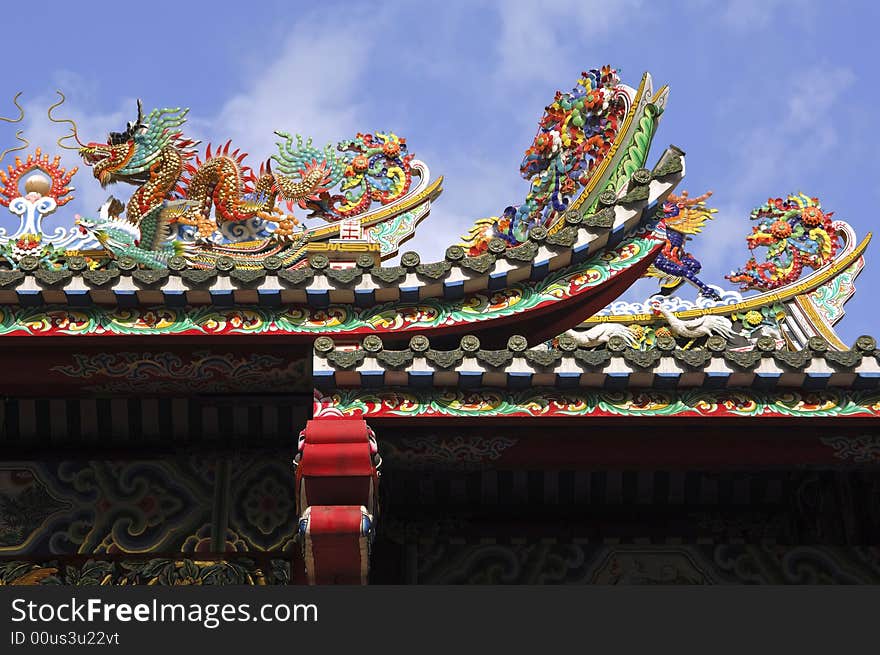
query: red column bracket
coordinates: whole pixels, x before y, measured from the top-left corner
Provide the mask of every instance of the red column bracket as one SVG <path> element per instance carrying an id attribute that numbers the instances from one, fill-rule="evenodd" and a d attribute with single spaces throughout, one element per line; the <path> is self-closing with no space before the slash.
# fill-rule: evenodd
<path id="1" fill-rule="evenodd" d="M 300 516 L 299 534 L 302 541 L 307 577 L 310 584 L 366 584 L 369 565 L 369 552 L 374 530 L 374 517 L 378 514 L 377 495 L 380 460 L 375 434 L 362 419 L 308 420 L 306 427 L 300 434 L 297 454 L 295 458 L 297 510 Z"/>
<path id="2" fill-rule="evenodd" d="M 373 519 L 364 506 L 353 506 L 339 505 L 331 506 L 318 505 L 307 507 L 300 519 L 299 531 L 303 541 L 303 552 L 309 584 L 332 584 L 365 585 L 368 580 L 370 548 L 373 532 Z"/>

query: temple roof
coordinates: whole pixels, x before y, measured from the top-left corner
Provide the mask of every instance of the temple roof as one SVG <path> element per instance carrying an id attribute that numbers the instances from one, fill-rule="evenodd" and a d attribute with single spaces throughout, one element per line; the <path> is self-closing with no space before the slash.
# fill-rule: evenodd
<path id="1" fill-rule="evenodd" d="M 862 267 L 870 233 L 859 241 L 851 227 L 802 191 L 766 201 L 749 214 L 748 261 L 725 277 L 750 295 L 701 280 L 702 265 L 688 246 L 718 211 L 706 205 L 712 191 L 693 196 L 676 188 L 685 175 L 684 152 L 668 146 L 652 169 L 646 169 L 650 147 L 666 107 L 668 88 L 656 90 L 647 72 L 636 89 L 623 83 L 614 68 L 607 66 L 583 72 L 570 92 L 558 91 L 540 118 L 538 130 L 519 167 L 529 187 L 522 202 L 475 221 L 469 231 L 447 248 L 443 260 L 424 264 L 418 252 L 403 252 L 398 265 L 384 265 L 415 232 L 439 194 L 443 177 L 431 180 L 428 166 L 411 154 L 407 140 L 391 132 L 363 133 L 321 148 L 300 136 L 277 130 L 277 150 L 256 169 L 230 143 L 201 152 L 186 131 L 186 108 L 137 109 L 137 119 L 103 141 L 81 143 L 74 121 L 54 117 L 65 98 L 49 108 L 49 119 L 72 127 L 58 145 L 75 138 L 77 154 L 100 184 L 133 189 L 126 202 L 110 196 L 94 215 L 75 215 L 75 228 L 44 229 L 44 220 L 74 199 L 73 170 L 39 148 L 0 171 L 0 203 L 20 220 L 15 232 L 0 231 L 0 336 L 275 336 L 303 344 L 328 335 L 347 351 L 370 334 L 397 345 L 417 333 L 445 346 L 467 334 L 478 335 L 487 354 L 520 332 L 533 348 L 552 341 L 551 351 L 530 350 L 533 361 L 550 358 L 562 332 L 588 347 L 575 359 L 593 362 L 622 338 L 624 361 L 646 368 L 667 336 L 681 337 L 670 359 L 687 363 L 709 344 L 691 337 L 723 336 L 726 362 L 750 361 L 762 338 L 780 353 L 802 352 L 815 336 L 839 353 L 852 352 L 834 331 Z M 658 279 L 661 291 L 642 303 L 617 300 L 642 276 Z M 292 212 L 302 210 L 325 223 L 306 227 Z M 699 291 L 693 302 L 678 294 L 687 282 Z"/>
<path id="2" fill-rule="evenodd" d="M 643 350 L 632 348 L 615 336 L 603 348 L 581 348 L 572 336 L 560 336 L 557 347 L 529 349 L 525 336 L 511 336 L 505 349 L 483 349 L 477 336 L 463 336 L 457 349 L 433 349 L 427 337 L 413 337 L 406 349 L 386 349 L 378 336 L 367 337 L 357 350 L 339 349 L 329 336 L 316 339 L 313 372 L 315 383 L 318 388 L 394 386 L 433 387 L 485 387 L 518 389 L 537 387 L 620 389 L 627 388 L 692 389 L 754 388 L 764 390 L 782 387 L 810 389 L 875 389 L 880 381 L 880 351 L 873 336 L 860 336 L 848 351 L 834 351 L 822 337 L 811 337 L 806 348 L 795 350 L 780 348 L 772 337 L 760 337 L 754 350 L 736 349 L 720 336 L 709 337 L 702 346 L 684 349 L 671 337 L 659 337 L 655 344 Z"/>
<path id="3" fill-rule="evenodd" d="M 338 349 L 333 340 L 324 336 L 316 340 L 312 374 L 315 386 L 314 417 L 354 417 L 377 421 L 468 421 L 479 418 L 511 419 L 528 418 L 544 421 L 567 421 L 584 418 L 610 420 L 662 417 L 672 419 L 707 418 L 740 421 L 764 418 L 834 422 L 838 429 L 864 427 L 880 416 L 880 352 L 873 337 L 861 336 L 849 350 L 835 351 L 821 337 L 811 337 L 806 348 L 795 350 L 779 347 L 774 337 L 760 337 L 752 350 L 733 349 L 722 336 L 713 335 L 696 348 L 682 347 L 671 337 L 660 336 L 651 348 L 632 349 L 617 335 L 599 348 L 579 348 L 575 338 L 564 334 L 553 348 L 529 348 L 524 336 L 514 335 L 503 349 L 484 349 L 476 337 L 466 335 L 455 349 L 434 349 L 424 337 L 414 337 L 406 349 L 388 350 L 377 336 L 367 337 L 357 350 Z"/>
<path id="4" fill-rule="evenodd" d="M 66 304 L 81 306 L 92 304 L 117 304 L 127 307 L 162 303 L 191 305 L 270 302 L 305 303 L 316 307 L 331 304 L 356 304 L 362 307 L 385 302 L 413 302 L 430 298 L 456 299 L 467 293 L 483 289 L 497 290 L 523 280 L 539 280 L 569 265 L 576 264 L 605 249 L 613 248 L 651 212 L 645 213 L 672 190 L 684 175 L 684 154 L 675 147 L 669 147 L 652 170 L 639 169 L 631 176 L 627 194 L 601 197 L 599 211 L 570 210 L 556 230 L 532 229 L 525 242 L 514 246 L 495 238 L 485 253 L 470 257 L 461 246 L 450 246 L 443 261 L 422 264 L 417 252 L 405 252 L 397 266 L 376 266 L 374 258 L 366 252 L 357 257 L 355 267 L 332 268 L 330 259 L 322 253 L 312 254 L 301 268 L 283 269 L 279 258 L 270 256 L 248 267 L 239 266 L 228 256 L 202 268 L 194 268 L 182 257 L 172 258 L 165 270 L 143 269 L 130 257 L 122 256 L 105 268 L 89 270 L 83 257 L 69 257 L 67 269 L 56 270 L 45 267 L 34 257 L 22 259 L 17 270 L 0 270 L 0 304 Z"/>

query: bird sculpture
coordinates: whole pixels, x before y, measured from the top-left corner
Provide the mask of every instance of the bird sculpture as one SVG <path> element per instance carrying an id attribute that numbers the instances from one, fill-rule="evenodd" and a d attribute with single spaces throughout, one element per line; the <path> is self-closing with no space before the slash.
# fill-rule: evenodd
<path id="1" fill-rule="evenodd" d="M 721 300 L 719 294 L 700 279 L 697 275 L 702 269 L 701 262 L 685 250 L 686 243 L 699 233 L 717 210 L 707 207 L 705 201 L 712 195 L 711 191 L 695 198 L 690 198 L 686 190 L 679 197 L 671 193 L 661 207 L 666 228 L 666 244 L 644 276 L 659 278 L 662 295 L 669 295 L 684 282 L 688 282 L 697 287 L 702 295 L 715 300 Z"/>
<path id="2" fill-rule="evenodd" d="M 693 320 L 683 321 L 667 309 L 662 306 L 660 302 L 655 300 L 651 302 L 652 313 L 656 316 L 663 316 L 667 322 L 670 330 L 674 335 L 693 340 L 718 334 L 728 340 L 735 338 L 736 334 L 733 330 L 733 323 L 727 318 L 722 316 L 706 315 Z"/>
<path id="3" fill-rule="evenodd" d="M 574 338 L 578 346 L 586 348 L 594 347 L 606 344 L 613 336 L 619 336 L 631 347 L 638 347 L 638 340 L 634 333 L 625 326 L 613 323 L 601 323 L 583 331 L 579 331 L 571 329 L 564 333 Z"/>

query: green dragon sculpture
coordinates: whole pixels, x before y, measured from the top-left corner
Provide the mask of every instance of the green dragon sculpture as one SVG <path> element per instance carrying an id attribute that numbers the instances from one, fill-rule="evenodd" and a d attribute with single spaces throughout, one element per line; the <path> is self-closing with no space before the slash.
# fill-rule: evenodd
<path id="1" fill-rule="evenodd" d="M 166 268 L 170 258 L 176 255 L 187 256 L 190 252 L 191 246 L 179 240 L 170 240 L 171 226 L 175 217 L 179 214 L 179 209 L 172 203 L 166 203 L 150 210 L 138 225 L 119 217 L 125 207 L 117 199 L 110 197 L 100 209 L 98 218 L 90 218 L 76 215 L 75 223 L 83 232 L 92 234 L 99 243 L 117 258 L 125 256 L 129 257 L 139 264 L 152 269 Z"/>

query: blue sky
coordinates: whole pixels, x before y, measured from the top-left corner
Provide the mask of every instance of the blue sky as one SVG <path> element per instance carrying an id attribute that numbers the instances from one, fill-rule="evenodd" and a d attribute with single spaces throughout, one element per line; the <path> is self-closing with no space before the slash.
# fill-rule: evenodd
<path id="1" fill-rule="evenodd" d="M 445 190 L 415 239 L 405 246 L 433 260 L 474 220 L 521 201 L 528 187 L 517 171 L 523 151 L 530 143 L 542 110 L 557 89 L 570 89 L 581 70 L 609 63 L 621 70 L 622 79 L 635 86 L 644 70 L 672 88 L 653 154 L 671 142 L 687 151 L 687 177 L 682 186 L 696 193 L 712 188 L 719 213 L 691 249 L 704 264 L 703 280 L 722 285 L 724 274 L 745 261 L 749 210 L 770 197 L 797 191 L 820 197 L 824 208 L 852 224 L 860 237 L 871 230 L 880 193 L 879 168 L 874 158 L 880 79 L 875 25 L 880 24 L 880 11 L 874 3 L 766 0 L 712 1 L 559 0 L 544 8 L 538 2 L 307 2 L 189 3 L 155 0 L 147 4 L 46 2 L 38 6 L 21 3 L 6 8 L 3 116 L 16 114 L 8 100 L 21 89 L 28 115 L 23 126 L 31 143 L 52 151 L 63 129 L 42 118 L 58 87 L 69 97 L 62 113 L 77 119 L 83 140 L 101 140 L 133 118 L 136 97 L 143 98 L 145 107 L 190 106 L 189 133 L 207 142 L 231 139 L 250 153 L 254 164 L 272 153 L 275 129 L 304 133 L 323 143 L 350 137 L 356 132 L 390 129 L 407 138 L 411 151 L 445 179 Z M 874 261 L 875 243 L 839 331 L 847 343 L 862 333 L 879 333 L 871 291 L 880 281 L 880 263 Z M 107 195 L 85 170 L 74 177 L 78 199 L 60 211 L 90 213 Z M 13 145 L 16 126 L 0 124 L 0 147 Z M 643 281 L 635 294 L 647 295 L 654 287 Z M 129 189 L 116 188 L 113 193 L 126 199 Z"/>

